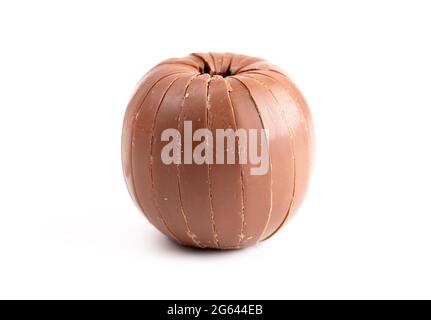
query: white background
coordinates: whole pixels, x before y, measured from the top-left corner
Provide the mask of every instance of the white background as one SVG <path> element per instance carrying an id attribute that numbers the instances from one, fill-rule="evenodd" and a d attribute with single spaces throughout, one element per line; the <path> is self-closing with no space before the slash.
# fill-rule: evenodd
<path id="1" fill-rule="evenodd" d="M 431 298 L 431 203 L 430 199 L 431 159 L 431 8 L 428 1 L 222 1 L 213 1 L 88 1 L 1 1 L 0 10 L 0 298 L 258 298 Z M 124 111 L 135 84 L 148 69 L 165 58 L 184 56 L 195 51 L 233 52 L 262 57 L 284 68 L 302 90 L 310 105 L 316 127 L 317 155 L 312 184 L 305 202 L 295 218 L 274 237 L 258 246 L 241 251 L 203 252 L 178 247 L 159 234 L 134 207 L 123 181 L 120 157 L 120 137 Z"/>

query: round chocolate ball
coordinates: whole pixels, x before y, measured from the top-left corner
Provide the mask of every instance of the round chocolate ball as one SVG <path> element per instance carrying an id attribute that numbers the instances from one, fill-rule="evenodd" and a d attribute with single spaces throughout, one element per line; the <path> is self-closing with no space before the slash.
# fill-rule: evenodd
<path id="1" fill-rule="evenodd" d="M 122 156 L 123 170 L 128 189 L 137 206 L 157 229 L 168 237 L 183 245 L 203 248 L 230 249 L 246 247 L 267 239 L 276 233 L 296 212 L 306 193 L 313 157 L 313 127 L 310 113 L 303 96 L 287 75 L 278 67 L 262 59 L 232 53 L 196 53 L 183 58 L 169 59 L 155 66 L 139 82 L 127 108 L 124 120 L 122 139 Z"/>

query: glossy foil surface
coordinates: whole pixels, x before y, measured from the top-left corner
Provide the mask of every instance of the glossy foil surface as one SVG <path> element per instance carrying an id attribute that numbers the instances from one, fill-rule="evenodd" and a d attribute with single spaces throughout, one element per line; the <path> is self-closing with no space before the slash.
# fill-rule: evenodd
<path id="1" fill-rule="evenodd" d="M 241 248 L 255 244 L 272 236 L 296 213 L 306 193 L 313 159 L 314 136 L 311 116 L 304 98 L 298 89 L 281 69 L 262 59 L 229 53 L 196 53 L 183 58 L 170 59 L 159 64 L 147 73 L 138 84 L 127 108 L 124 120 L 122 139 L 122 156 L 123 170 L 128 189 L 137 206 L 154 226 L 165 235 L 183 245 L 205 248 L 228 249 Z M 172 127 L 183 133 L 185 121 L 191 121 L 194 130 L 207 129 L 216 136 L 216 129 L 268 129 L 269 168 L 266 174 L 256 175 L 251 174 L 252 163 L 217 164 L 213 163 L 185 163 L 184 158 L 189 152 L 185 134 L 181 136 L 181 163 L 164 164 L 161 158 L 162 151 L 167 142 L 160 139 L 164 130 Z M 193 150 L 201 142 L 192 140 L 191 145 Z M 236 144 L 235 159 L 239 158 L 239 149 Z"/>

